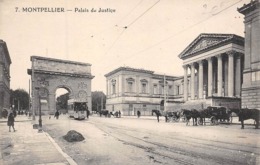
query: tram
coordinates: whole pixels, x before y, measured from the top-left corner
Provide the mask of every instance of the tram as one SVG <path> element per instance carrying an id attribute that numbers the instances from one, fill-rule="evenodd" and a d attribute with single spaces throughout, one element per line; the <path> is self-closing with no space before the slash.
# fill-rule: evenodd
<path id="1" fill-rule="evenodd" d="M 87 106 L 87 102 L 80 101 L 74 100 L 76 99 L 72 99 L 68 100 L 68 111 L 69 117 L 80 120 L 84 120 L 86 118 L 87 114 L 88 107 Z"/>

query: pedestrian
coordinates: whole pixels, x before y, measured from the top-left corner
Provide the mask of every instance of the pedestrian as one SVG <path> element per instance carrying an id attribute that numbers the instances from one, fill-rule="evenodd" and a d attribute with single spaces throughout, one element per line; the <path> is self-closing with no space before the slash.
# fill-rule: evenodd
<path id="1" fill-rule="evenodd" d="M 159 111 L 156 111 L 157 120 L 159 123 L 159 119 L 160 113 Z"/>
<path id="2" fill-rule="evenodd" d="M 11 125 L 12 127 L 14 132 L 15 132 L 14 123 L 14 114 L 11 112 L 8 117 L 7 125 L 9 126 L 9 132 L 11 132 Z"/>
<path id="3" fill-rule="evenodd" d="M 60 118 L 59 117 L 59 112 L 57 111 L 56 110 L 55 115 L 56 119 Z"/>
<path id="4" fill-rule="evenodd" d="M 139 119 L 141 114 L 140 112 L 141 111 L 137 111 L 137 115 Z"/>
<path id="5" fill-rule="evenodd" d="M 119 118 L 121 118 L 121 111 L 119 109 L 118 115 L 119 113 Z"/>
<path id="6" fill-rule="evenodd" d="M 88 105 L 86 108 L 86 110 L 87 120 L 89 118 L 90 112 L 88 109 Z"/>

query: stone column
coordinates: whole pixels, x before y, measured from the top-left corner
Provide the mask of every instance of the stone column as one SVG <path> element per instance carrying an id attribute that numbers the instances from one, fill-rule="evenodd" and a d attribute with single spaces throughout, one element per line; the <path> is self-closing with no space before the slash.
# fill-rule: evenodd
<path id="1" fill-rule="evenodd" d="M 199 99 L 202 99 L 203 97 L 203 61 L 199 61 Z"/>
<path id="2" fill-rule="evenodd" d="M 222 96 L 222 87 L 223 81 L 222 76 L 223 78 L 222 73 L 222 56 L 220 55 L 217 56 L 218 60 L 218 81 L 217 79 L 218 83 L 218 96 Z"/>
<path id="3" fill-rule="evenodd" d="M 191 66 L 191 100 L 194 100 L 195 98 L 195 63 L 192 63 Z"/>
<path id="4" fill-rule="evenodd" d="M 187 66 L 185 65 L 183 66 L 184 70 L 184 87 L 183 91 L 184 91 L 183 95 L 184 97 L 184 101 L 187 101 L 188 99 L 188 95 L 187 91 L 188 93 L 187 86 L 187 81 L 188 83 L 187 78 Z"/>
<path id="5" fill-rule="evenodd" d="M 232 51 L 227 53 L 228 55 L 228 95 L 229 97 L 233 97 L 234 95 L 234 53 L 236 52 Z"/>
<path id="6" fill-rule="evenodd" d="M 237 56 L 236 57 L 235 75 L 235 95 L 236 97 L 240 97 L 241 87 L 241 54 Z"/>
<path id="7" fill-rule="evenodd" d="M 212 96 L 212 91 L 213 77 L 213 73 L 212 62 L 212 58 L 210 58 L 212 57 L 208 58 L 208 96 Z"/>

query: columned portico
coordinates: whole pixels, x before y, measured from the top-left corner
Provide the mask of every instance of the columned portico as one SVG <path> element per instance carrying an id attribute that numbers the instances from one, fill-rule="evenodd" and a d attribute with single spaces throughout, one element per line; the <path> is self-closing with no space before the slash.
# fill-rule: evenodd
<path id="1" fill-rule="evenodd" d="M 243 63 L 239 55 L 243 54 L 244 48 L 244 39 L 239 36 L 231 34 L 202 34 L 194 40 L 179 56 L 180 58 L 184 60 L 184 90 L 184 102 L 192 103 L 192 100 L 198 100 L 206 102 L 213 105 L 214 104 L 231 105 L 231 108 L 240 105 L 239 101 L 241 86 L 241 66 Z M 190 68 L 190 99 L 187 98 L 189 97 L 188 92 L 187 79 L 189 76 L 187 72 L 187 66 L 191 67 Z M 219 99 L 218 103 L 215 102 L 216 99 Z M 223 102 L 226 97 L 227 101 Z M 235 103 L 229 103 L 233 101 Z M 236 96 L 236 100 L 234 96 Z"/>

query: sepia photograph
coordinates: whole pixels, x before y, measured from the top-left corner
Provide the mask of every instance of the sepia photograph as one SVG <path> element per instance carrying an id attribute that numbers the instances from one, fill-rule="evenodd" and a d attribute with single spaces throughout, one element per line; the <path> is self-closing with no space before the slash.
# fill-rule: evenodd
<path id="1" fill-rule="evenodd" d="M 98 0 L 0 0 L 0 165 L 171 165 L 260 165 L 260 133 L 259 129 L 260 115 L 260 0 Z"/>

